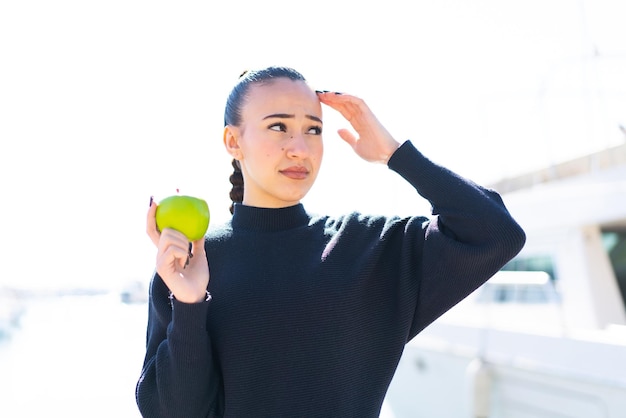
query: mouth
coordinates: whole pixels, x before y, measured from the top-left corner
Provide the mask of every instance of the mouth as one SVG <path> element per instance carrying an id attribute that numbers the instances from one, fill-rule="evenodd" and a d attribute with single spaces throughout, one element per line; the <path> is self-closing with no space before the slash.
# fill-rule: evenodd
<path id="1" fill-rule="evenodd" d="M 309 171 L 304 167 L 297 166 L 293 166 L 279 171 L 281 174 L 291 179 L 297 180 L 301 180 L 307 178 L 309 174 Z"/>

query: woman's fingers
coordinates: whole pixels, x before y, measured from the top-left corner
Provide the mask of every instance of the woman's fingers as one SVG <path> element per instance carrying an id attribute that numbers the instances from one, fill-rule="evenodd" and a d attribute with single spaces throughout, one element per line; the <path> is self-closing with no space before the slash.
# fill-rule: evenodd
<path id="1" fill-rule="evenodd" d="M 358 135 L 355 135 L 345 128 L 338 131 L 339 136 L 353 148 L 357 155 L 369 162 L 386 163 L 400 144 L 396 141 L 379 121 L 364 101 L 357 97 L 345 94 L 339 94 L 327 92 L 317 92 L 321 102 L 329 106 L 340 113 L 351 125 Z"/>
<path id="2" fill-rule="evenodd" d="M 338 132 L 339 136 L 347 143 L 352 147 L 355 148 L 357 144 L 357 139 L 352 133 L 352 132 L 347 129 L 339 129 Z"/>
<path id="3" fill-rule="evenodd" d="M 190 245 L 185 236 L 176 231 L 165 228 L 162 233 L 157 260 L 157 271 L 177 300 L 188 303 L 194 303 L 205 299 L 209 278 L 209 272 L 204 245 L 204 239 L 196 241 L 191 244 L 191 254 L 189 251 Z"/>
<path id="4" fill-rule="evenodd" d="M 322 93 L 318 95 L 321 102 L 329 106 L 340 113 L 352 126 L 356 130 L 358 134 L 362 136 L 369 132 L 380 130 L 382 126 L 373 113 L 364 101 L 357 97 L 345 94 Z M 340 134 L 344 140 L 347 138 Z"/>
<path id="5" fill-rule="evenodd" d="M 191 252 L 189 255 L 191 257 L 186 269 L 186 273 L 194 277 L 201 282 L 204 290 L 208 284 L 209 278 L 209 271 L 206 253 L 204 243 L 204 238 L 201 239 L 193 242 Z"/>
<path id="6" fill-rule="evenodd" d="M 330 92 L 319 92 L 318 96 L 321 102 L 329 106 L 340 113 L 347 120 L 352 123 L 355 118 L 360 113 L 364 111 L 369 111 L 363 100 L 354 96 Z"/>
<path id="7" fill-rule="evenodd" d="M 188 253 L 187 249 L 174 245 L 170 245 L 161 249 L 157 257 L 157 272 L 163 277 L 178 273 L 180 270 L 184 269 Z"/>
<path id="8" fill-rule="evenodd" d="M 204 237 L 192 243 L 191 252 L 192 257 L 197 259 L 202 260 L 206 259 L 206 253 L 204 243 L 205 243 L 205 239 Z"/>
<path id="9" fill-rule="evenodd" d="M 147 213 L 146 226 L 146 231 L 154 245 L 158 247 L 160 237 L 160 233 L 158 230 L 156 223 L 156 213 L 157 205 L 154 201 L 152 197 L 150 199 L 150 205 L 149 209 Z"/>
<path id="10" fill-rule="evenodd" d="M 157 256 L 157 271 L 159 266 L 166 266 L 170 273 L 174 270 L 183 269 L 187 262 L 187 257 L 189 253 L 189 244 L 185 236 L 181 233 L 172 229 L 166 228 L 160 233 L 160 238 L 157 244 L 158 249 Z"/>
<path id="11" fill-rule="evenodd" d="M 189 243 L 185 235 L 173 229 L 169 228 L 165 228 L 160 234 L 160 238 L 158 244 L 159 252 L 162 252 L 169 247 L 175 247 L 184 250 L 185 254 L 188 254 L 189 250 Z"/>

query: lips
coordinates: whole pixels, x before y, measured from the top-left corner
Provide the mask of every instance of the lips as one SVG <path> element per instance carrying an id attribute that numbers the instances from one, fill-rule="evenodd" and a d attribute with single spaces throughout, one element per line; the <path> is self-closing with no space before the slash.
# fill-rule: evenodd
<path id="1" fill-rule="evenodd" d="M 297 166 L 292 166 L 280 171 L 280 173 L 287 177 L 291 179 L 300 180 L 304 179 L 309 175 L 309 171 L 305 167 Z"/>

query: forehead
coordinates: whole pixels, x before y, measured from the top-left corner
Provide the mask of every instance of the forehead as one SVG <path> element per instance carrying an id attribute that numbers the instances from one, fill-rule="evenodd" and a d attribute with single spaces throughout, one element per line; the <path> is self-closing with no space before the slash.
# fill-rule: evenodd
<path id="1" fill-rule="evenodd" d="M 320 101 L 316 94 L 305 81 L 295 81 L 285 78 L 280 78 L 268 83 L 259 84 L 259 83 L 251 85 L 246 102 L 242 110 L 244 114 L 257 113 L 277 113 L 294 114 L 301 112 L 321 118 L 322 114 Z"/>

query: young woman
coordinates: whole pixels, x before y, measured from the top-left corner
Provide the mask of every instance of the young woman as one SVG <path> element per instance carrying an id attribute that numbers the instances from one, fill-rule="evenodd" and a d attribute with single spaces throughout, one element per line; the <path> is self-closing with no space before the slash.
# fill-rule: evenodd
<path id="1" fill-rule="evenodd" d="M 155 221 L 156 204 L 151 203 L 147 218 L 147 232 L 158 249 L 155 275 L 151 283 L 146 357 L 136 391 L 137 404 L 144 417 L 377 417 L 405 344 L 451 307 L 475 290 L 521 250 L 526 234 L 511 217 L 498 194 L 481 187 L 426 159 L 409 140 L 400 145 L 377 120 L 363 100 L 350 95 L 312 90 L 301 75 L 291 68 L 273 67 L 244 74 L 228 98 L 225 113 L 224 146 L 233 159 L 232 220 L 223 226 L 211 228 L 205 239 L 193 243 L 189 259 L 189 244 L 182 234 L 168 229 L 158 232 Z M 385 164 L 409 182 L 433 207 L 433 217 L 382 217 L 351 213 L 340 217 L 310 216 L 300 202 L 314 183 L 323 157 L 321 103 L 341 113 L 350 123 L 357 136 L 344 129 L 338 133 L 364 160 Z"/>

